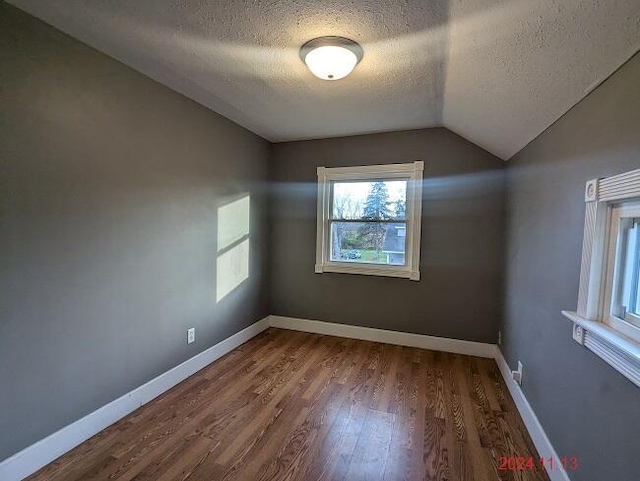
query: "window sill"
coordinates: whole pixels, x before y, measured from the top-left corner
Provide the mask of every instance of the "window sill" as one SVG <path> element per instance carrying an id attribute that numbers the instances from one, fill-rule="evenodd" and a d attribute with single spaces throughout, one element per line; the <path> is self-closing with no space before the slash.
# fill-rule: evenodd
<path id="1" fill-rule="evenodd" d="M 315 273 L 339 273 L 378 276 L 404 278 L 416 281 L 420 281 L 420 275 L 419 271 L 415 271 L 405 268 L 397 268 L 384 266 L 366 265 L 367 264 L 357 265 L 333 262 L 325 264 L 316 264 L 315 269 Z"/>
<path id="2" fill-rule="evenodd" d="M 640 387 L 640 343 L 620 334 L 603 323 L 588 320 L 578 316 L 576 312 L 568 311 L 562 311 L 563 315 L 574 323 L 573 332 L 573 339 L 593 352 L 639 387 Z"/>

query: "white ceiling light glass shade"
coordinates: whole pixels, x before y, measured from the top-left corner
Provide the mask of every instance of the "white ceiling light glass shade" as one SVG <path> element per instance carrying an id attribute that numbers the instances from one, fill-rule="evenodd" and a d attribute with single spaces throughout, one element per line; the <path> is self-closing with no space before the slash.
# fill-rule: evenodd
<path id="1" fill-rule="evenodd" d="M 355 67 L 363 57 L 363 51 L 361 46 L 355 42 L 347 38 L 331 36 L 317 38 L 309 41 L 302 46 L 300 52 L 300 57 L 314 75 L 325 80 L 336 80 L 344 78 L 352 72 Z"/>

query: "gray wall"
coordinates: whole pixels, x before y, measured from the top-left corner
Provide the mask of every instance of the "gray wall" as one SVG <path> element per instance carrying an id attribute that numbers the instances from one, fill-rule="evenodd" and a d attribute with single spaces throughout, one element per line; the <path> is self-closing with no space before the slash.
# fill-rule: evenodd
<path id="1" fill-rule="evenodd" d="M 271 216 L 271 309 L 273 314 L 478 341 L 495 342 L 502 309 L 504 162 L 445 129 L 420 130 L 277 144 L 272 146 L 270 173 L 273 184 Z M 330 273 L 315 274 L 317 166 L 327 167 L 408 162 L 416 160 L 425 161 L 421 259 L 421 280 L 416 282 L 405 279 Z"/>
<path id="2" fill-rule="evenodd" d="M 640 457 L 637 450 L 640 437 L 640 391 L 629 381 L 590 351 L 571 340 L 571 324 L 560 313 L 561 309 L 576 310 L 585 204 L 583 190 L 588 179 L 613 175 L 640 167 L 640 55 L 636 56 L 613 76 L 511 160 L 508 165 L 508 249 L 503 350 L 510 365 L 514 368 L 519 358 L 524 364 L 523 390 L 560 456 L 575 456 L 579 458 L 580 469 L 570 475 L 574 481 L 610 480 L 635 481 L 640 477 Z"/>
<path id="3" fill-rule="evenodd" d="M 266 221 L 264 184 L 269 144 L 229 121 L 4 3 L 0 3 L 0 450 L 0 460 L 90 412 L 267 315 L 268 311 L 265 272 Z M 217 207 L 245 192 L 252 197 L 250 277 L 227 297 L 216 303 Z M 186 328 L 196 327 L 197 341 L 186 345 Z"/>

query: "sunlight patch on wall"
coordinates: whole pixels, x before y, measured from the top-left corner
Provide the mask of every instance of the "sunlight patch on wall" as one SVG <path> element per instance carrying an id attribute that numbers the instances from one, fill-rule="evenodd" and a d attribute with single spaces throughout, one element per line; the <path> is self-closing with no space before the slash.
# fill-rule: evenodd
<path id="1" fill-rule="evenodd" d="M 250 248 L 249 244 L 250 224 L 250 195 L 246 196 L 218 208 L 218 250 L 216 277 L 216 298 L 218 303 L 249 277 L 249 256 Z"/>
<path id="2" fill-rule="evenodd" d="M 248 195 L 218 208 L 218 253 L 245 237 L 249 235 L 250 209 L 250 197 Z"/>

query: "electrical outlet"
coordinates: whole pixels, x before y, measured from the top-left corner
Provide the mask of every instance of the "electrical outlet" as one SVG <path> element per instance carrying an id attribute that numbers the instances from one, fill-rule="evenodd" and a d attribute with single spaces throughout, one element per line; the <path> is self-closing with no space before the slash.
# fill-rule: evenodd
<path id="1" fill-rule="evenodd" d="M 187 331 L 187 343 L 190 344 L 194 342 L 195 340 L 195 328 L 189 328 Z"/>
<path id="2" fill-rule="evenodd" d="M 516 371 L 512 371 L 512 376 L 515 381 L 518 385 L 522 385 L 523 371 L 523 365 L 519 360 L 518 363 L 518 370 Z"/>
<path id="3" fill-rule="evenodd" d="M 502 343 L 502 335 L 501 331 L 498 331 L 498 337 L 497 344 L 500 346 Z"/>

